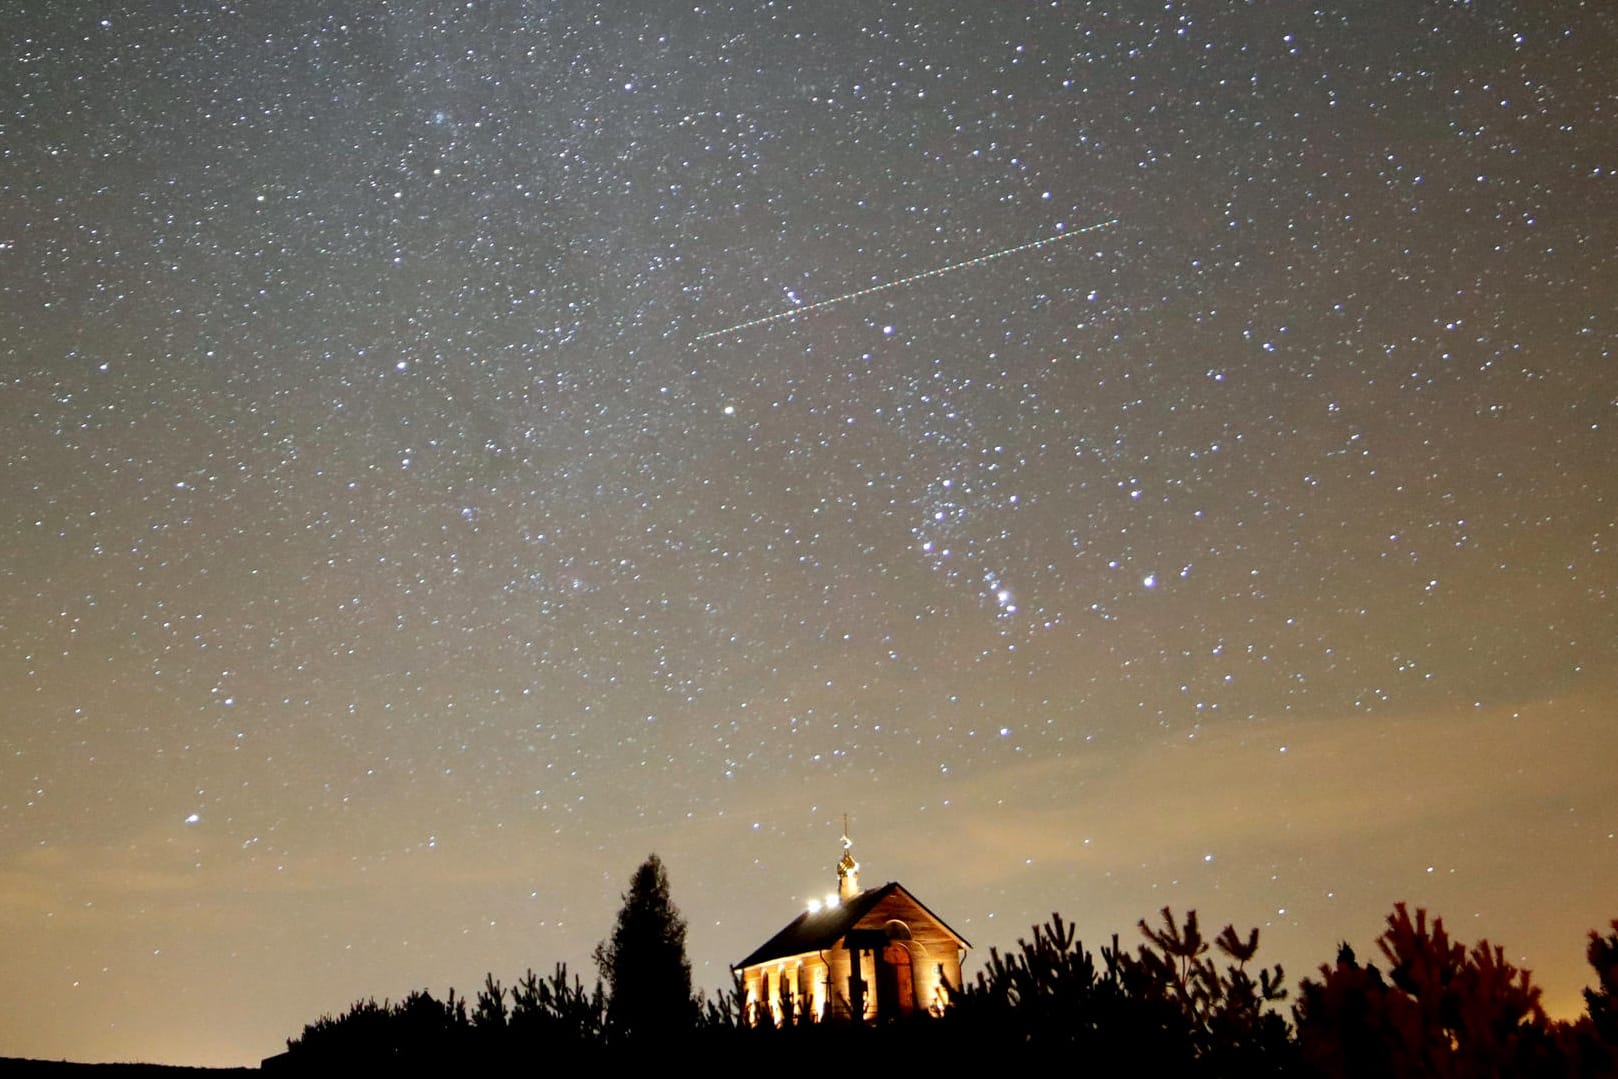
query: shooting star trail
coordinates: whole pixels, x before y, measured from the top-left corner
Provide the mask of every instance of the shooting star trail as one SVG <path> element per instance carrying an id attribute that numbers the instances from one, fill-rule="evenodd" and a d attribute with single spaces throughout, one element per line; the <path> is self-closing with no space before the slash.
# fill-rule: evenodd
<path id="1" fill-rule="evenodd" d="M 778 321 L 800 317 L 837 305 L 889 290 L 985 264 L 989 262 L 1064 241 L 1080 235 L 1104 229 L 1117 224 L 1119 219 L 1110 219 L 1098 223 L 915 274 L 890 282 L 865 288 L 700 334 L 691 340 L 693 344 L 734 334 Z"/>

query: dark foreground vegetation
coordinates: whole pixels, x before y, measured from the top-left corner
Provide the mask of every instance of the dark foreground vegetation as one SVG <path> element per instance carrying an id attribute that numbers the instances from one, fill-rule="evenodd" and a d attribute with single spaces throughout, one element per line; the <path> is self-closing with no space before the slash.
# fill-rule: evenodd
<path id="1" fill-rule="evenodd" d="M 258 1072 L 248 1068 L 202 1068 L 138 1063 L 84 1063 L 0 1057 L 0 1075 L 10 1079 L 250 1079 Z"/>
<path id="2" fill-rule="evenodd" d="M 666 877 L 654 857 L 637 874 L 612 937 L 596 953 L 605 980 L 589 986 L 559 965 L 548 978 L 530 972 L 508 989 L 490 975 L 474 999 L 416 991 L 397 1003 L 361 1001 L 340 1016 L 316 1020 L 266 1065 L 295 1071 L 401 1067 L 510 1068 L 522 1073 L 636 1058 L 706 1061 L 724 1068 L 917 1066 L 956 1069 L 968 1064 L 1056 1067 L 1067 1073 L 1237 1077 L 1576 1077 L 1618 1075 L 1618 920 L 1606 936 L 1591 931 L 1587 953 L 1597 985 L 1585 991 L 1586 1014 L 1572 1023 L 1549 1020 L 1531 978 L 1485 941 L 1468 948 L 1450 939 L 1441 921 L 1397 905 L 1378 944 L 1381 962 L 1361 963 L 1347 944 L 1290 996 L 1280 967 L 1255 966 L 1259 931 L 1242 936 L 1229 926 L 1209 941 L 1192 912 L 1181 921 L 1165 908 L 1158 923 L 1140 922 L 1143 942 L 1131 951 L 1114 938 L 1097 952 L 1085 947 L 1059 915 L 1004 954 L 992 948 L 986 970 L 951 993 L 942 1014 L 883 1024 L 815 1023 L 807 1015 L 778 1024 L 748 1013 L 739 988 L 716 999 L 691 996 L 683 923 L 668 898 Z"/>

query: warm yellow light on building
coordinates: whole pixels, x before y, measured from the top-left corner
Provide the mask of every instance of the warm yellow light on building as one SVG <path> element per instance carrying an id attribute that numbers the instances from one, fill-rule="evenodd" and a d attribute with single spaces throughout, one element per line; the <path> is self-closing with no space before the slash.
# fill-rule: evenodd
<path id="1" fill-rule="evenodd" d="M 845 834 L 843 857 L 838 863 L 839 889 L 822 899 L 805 899 L 807 910 L 733 968 L 745 983 L 750 1024 L 835 1021 L 872 1022 L 895 1020 L 920 1012 L 941 1013 L 947 998 L 946 985 L 960 984 L 960 961 L 969 944 L 895 881 L 870 891 L 858 888 L 858 863 L 853 860 Z"/>
<path id="2" fill-rule="evenodd" d="M 816 968 L 811 968 L 810 977 L 810 994 L 811 1014 L 814 1021 L 818 1021 L 826 1014 L 827 973 L 825 964 L 823 962 Z"/>

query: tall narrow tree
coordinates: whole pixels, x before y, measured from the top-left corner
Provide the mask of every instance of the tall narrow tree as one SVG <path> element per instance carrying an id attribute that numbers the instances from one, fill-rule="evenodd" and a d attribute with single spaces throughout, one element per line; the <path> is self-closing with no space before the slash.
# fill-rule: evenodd
<path id="1" fill-rule="evenodd" d="M 599 943 L 594 956 L 602 977 L 609 987 L 608 1024 L 614 1035 L 636 1041 L 686 1032 L 693 1026 L 694 1014 L 690 965 L 685 952 L 686 923 L 670 899 L 667 875 L 660 859 L 653 853 L 637 870 L 624 897 L 610 941 Z"/>

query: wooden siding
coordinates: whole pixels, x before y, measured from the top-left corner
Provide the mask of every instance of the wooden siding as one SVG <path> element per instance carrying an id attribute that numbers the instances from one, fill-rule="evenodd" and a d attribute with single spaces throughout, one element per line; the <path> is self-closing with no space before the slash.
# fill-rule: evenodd
<path id="1" fill-rule="evenodd" d="M 886 996 L 889 1009 L 897 1004 L 902 1014 L 917 1009 L 939 1013 L 947 1001 L 945 983 L 958 988 L 962 983 L 961 954 L 965 943 L 901 888 L 894 889 L 850 927 L 852 932 L 889 941 L 887 970 L 876 949 L 860 950 L 861 975 L 864 986 L 861 1014 L 867 1022 L 889 1017 L 880 1014 L 879 999 Z M 853 1002 L 850 983 L 854 954 L 840 944 L 827 949 L 772 960 L 739 970 L 744 980 L 749 1010 L 758 1022 L 766 1008 L 773 1021 L 779 1024 L 788 1012 L 813 1018 L 851 1018 Z M 909 959 L 908 971 L 890 946 L 899 945 Z M 890 922 L 902 923 L 909 939 L 896 926 L 889 932 Z"/>

